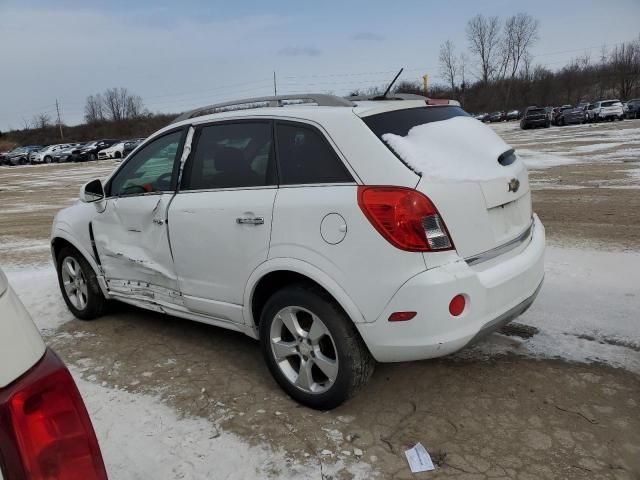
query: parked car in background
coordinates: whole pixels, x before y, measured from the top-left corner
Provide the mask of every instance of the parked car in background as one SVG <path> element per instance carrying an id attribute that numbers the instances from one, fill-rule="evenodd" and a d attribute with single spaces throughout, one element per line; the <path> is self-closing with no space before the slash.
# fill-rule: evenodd
<path id="1" fill-rule="evenodd" d="M 556 117 L 555 122 L 556 125 L 561 126 L 572 124 L 580 124 L 585 123 L 586 119 L 585 111 L 583 106 L 579 105 L 575 107 L 570 107 L 564 106 L 560 109 Z"/>
<path id="2" fill-rule="evenodd" d="M 10 152 L 10 150 L 8 151 L 0 151 L 0 165 L 3 165 L 7 156 Z"/>
<path id="3" fill-rule="evenodd" d="M 640 118 L 640 99 L 633 99 L 626 102 L 627 107 L 627 111 L 625 113 L 625 117 L 629 119 L 636 119 Z"/>
<path id="4" fill-rule="evenodd" d="M 53 223 L 51 243 L 63 299 L 74 316 L 88 321 L 103 314 L 108 298 L 242 332 L 260 341 L 265 361 L 276 381 L 294 399 L 313 408 L 330 409 L 340 405 L 368 381 L 376 361 L 401 362 L 442 356 L 457 351 L 517 317 L 532 304 L 544 277 L 545 229 L 531 208 L 531 194 L 525 164 L 503 140 L 452 102 L 432 105 L 419 97 L 345 99 L 337 96 L 305 94 L 250 100 L 265 107 L 232 111 L 235 104 L 227 103 L 188 112 L 146 140 L 104 181 L 94 180 L 81 187 L 80 202 L 58 212 Z M 313 99 L 313 105 L 267 107 L 294 99 Z M 439 176 L 430 176 L 429 161 L 439 163 Z"/>
<path id="5" fill-rule="evenodd" d="M 125 158 L 139 145 L 146 139 L 142 138 L 137 138 L 139 139 L 134 139 L 126 141 L 124 144 L 124 146 L 122 154 L 123 158 Z"/>
<path id="6" fill-rule="evenodd" d="M 43 147 L 39 145 L 31 145 L 29 146 L 19 147 L 8 153 L 5 159 L 5 164 L 12 165 L 26 165 L 30 163 L 30 156 L 32 152 L 40 150 Z"/>
<path id="7" fill-rule="evenodd" d="M 505 120 L 506 120 L 506 113 L 503 111 L 499 111 L 495 112 L 489 113 L 488 120 L 490 123 L 501 122 Z"/>
<path id="8" fill-rule="evenodd" d="M 512 110 L 506 113 L 506 120 L 510 121 L 511 120 L 518 120 L 520 117 L 520 111 L 518 110 Z"/>
<path id="9" fill-rule="evenodd" d="M 29 314 L 9 284 L 4 273 L 0 270 L 0 425 L 0 479 L 13 480 L 46 479 L 72 479 L 107 480 L 107 475 L 98 442 L 83 400 L 71 375 L 62 361 L 43 341 Z"/>
<path id="10" fill-rule="evenodd" d="M 72 156 L 72 161 L 92 161 L 98 159 L 98 153 L 102 150 L 111 146 L 119 142 L 119 140 L 113 139 L 103 139 L 101 140 L 93 141 L 86 144 L 80 149 L 78 153 Z"/>
<path id="11" fill-rule="evenodd" d="M 520 121 L 520 125 L 521 129 L 525 129 L 539 127 L 543 127 L 548 128 L 551 124 L 546 108 L 537 106 L 528 106 L 525 110 Z"/>
<path id="12" fill-rule="evenodd" d="M 570 105 L 564 105 L 560 107 L 554 107 L 552 115 L 552 124 L 558 126 L 560 125 L 560 120 L 562 116 L 562 112 L 565 110 L 571 109 L 573 107 Z"/>
<path id="13" fill-rule="evenodd" d="M 593 111 L 593 121 L 603 121 L 607 120 L 612 121 L 617 119 L 619 120 L 623 120 L 625 116 L 621 100 L 613 99 L 615 100 L 609 100 L 599 101 L 595 103 Z"/>
<path id="14" fill-rule="evenodd" d="M 100 150 L 97 155 L 98 160 L 118 158 L 123 158 L 123 153 L 125 142 L 118 142 L 107 148 Z"/>
<path id="15" fill-rule="evenodd" d="M 69 147 L 69 144 L 59 144 L 57 145 L 52 145 L 45 147 L 41 150 L 32 152 L 30 157 L 31 163 L 35 164 L 44 163 L 52 163 L 54 158 L 55 153 L 59 151 Z"/>
<path id="16" fill-rule="evenodd" d="M 53 162 L 58 163 L 63 163 L 72 161 L 72 156 L 74 152 L 79 152 L 79 149 L 84 145 L 81 143 L 71 143 L 67 147 L 54 152 L 53 157 Z"/>

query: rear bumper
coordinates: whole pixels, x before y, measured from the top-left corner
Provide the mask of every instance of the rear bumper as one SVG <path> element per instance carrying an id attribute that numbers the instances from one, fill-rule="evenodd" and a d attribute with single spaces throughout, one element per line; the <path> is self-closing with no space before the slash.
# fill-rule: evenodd
<path id="1" fill-rule="evenodd" d="M 398 290 L 377 320 L 371 323 L 357 323 L 356 326 L 375 359 L 381 362 L 393 362 L 417 360 L 443 356 L 454 352 L 479 339 L 512 320 L 525 311 L 533 302 L 541 286 L 544 275 L 545 232 L 542 223 L 535 216 L 530 240 L 518 248 L 498 257 L 473 265 L 461 260 L 428 270 L 410 279 Z M 449 301 L 458 294 L 465 295 L 466 307 L 461 316 L 453 317 L 449 312 Z M 389 315 L 397 311 L 414 311 L 418 313 L 412 320 L 403 322 L 388 322 Z"/>

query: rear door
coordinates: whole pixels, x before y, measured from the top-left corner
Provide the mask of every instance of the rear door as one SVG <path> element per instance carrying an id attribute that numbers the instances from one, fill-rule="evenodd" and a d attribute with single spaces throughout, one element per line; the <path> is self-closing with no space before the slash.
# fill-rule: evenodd
<path id="1" fill-rule="evenodd" d="M 100 261 L 110 290 L 116 293 L 151 298 L 158 302 L 176 303 L 180 301 L 178 286 L 169 244 L 166 221 L 168 207 L 175 193 L 178 172 L 179 158 L 186 130 L 181 128 L 154 139 L 126 161 L 105 186 L 107 197 L 104 210 L 95 217 L 91 224 Z"/>
<path id="2" fill-rule="evenodd" d="M 169 231 L 176 268 L 185 305 L 194 312 L 209 315 L 222 320 L 242 322 L 242 307 L 245 285 L 252 271 L 267 259 L 272 221 L 272 213 L 277 187 L 273 140 L 273 126 L 271 120 L 246 120 L 198 126 L 192 143 L 194 147 L 185 165 L 180 191 L 172 203 L 169 213 Z"/>

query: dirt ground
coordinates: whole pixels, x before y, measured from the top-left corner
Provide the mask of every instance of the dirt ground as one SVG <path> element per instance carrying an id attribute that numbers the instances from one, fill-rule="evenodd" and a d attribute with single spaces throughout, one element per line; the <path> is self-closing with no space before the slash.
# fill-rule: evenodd
<path id="1" fill-rule="evenodd" d="M 317 461 L 320 473 L 324 464 L 340 459 L 347 465 L 360 461 L 372 465 L 381 478 L 548 479 L 640 479 L 640 376 L 599 364 L 573 364 L 557 360 L 533 360 L 510 355 L 481 360 L 453 356 L 438 360 L 378 366 L 370 383 L 355 399 L 331 412 L 316 412 L 295 404 L 278 388 L 266 369 L 256 342 L 238 333 L 116 304 L 106 316 L 94 322 L 70 321 L 45 335 L 48 343 L 89 381 L 129 391 L 156 395 L 181 414 L 204 417 L 254 443 L 265 442 L 301 461 Z M 640 158 L 615 158 L 615 151 L 626 149 L 617 142 L 609 161 L 561 165 L 531 172 L 534 208 L 546 226 L 549 242 L 564 245 L 587 245 L 614 250 L 640 250 L 640 179 L 630 174 L 640 168 Z M 0 265 L 14 267 L 49 262 L 48 237 L 54 212 L 73 201 L 82 182 L 108 174 L 116 162 L 0 168 Z M 515 148 L 537 148 L 557 152 L 590 144 L 587 136 L 580 142 L 540 140 L 522 134 L 511 124 L 495 128 Z M 403 451 L 419 441 L 426 446 L 438 467 L 435 472 L 411 475 Z M 590 127 L 594 137 L 611 129 L 639 129 L 640 120 Z M 346 468 L 337 478 L 351 478 Z"/>

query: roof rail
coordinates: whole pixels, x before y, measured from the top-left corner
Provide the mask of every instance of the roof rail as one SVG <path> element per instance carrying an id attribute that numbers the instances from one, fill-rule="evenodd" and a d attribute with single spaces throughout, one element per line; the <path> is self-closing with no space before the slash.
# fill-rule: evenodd
<path id="1" fill-rule="evenodd" d="M 317 104 L 319 106 L 337 106 L 352 107 L 356 105 L 353 102 L 345 98 L 327 94 L 309 94 L 297 94 L 257 97 L 237 100 L 215 104 L 199 108 L 182 114 L 172 121 L 173 123 L 201 116 L 228 111 L 270 107 L 281 107 L 287 105 L 295 105 L 309 103 Z"/>
<path id="2" fill-rule="evenodd" d="M 357 95 L 346 97 L 349 100 L 355 101 L 378 100 L 420 100 L 425 101 L 429 98 L 421 95 L 404 93 L 397 93 L 392 95 L 388 95 L 387 97 L 383 97 L 380 95 Z"/>

